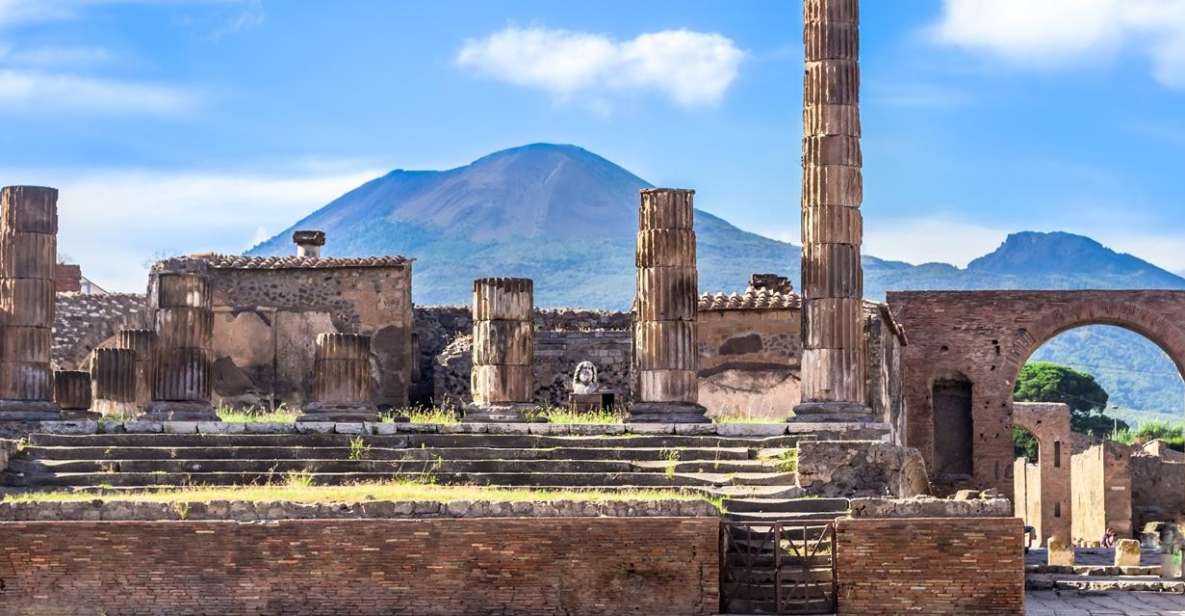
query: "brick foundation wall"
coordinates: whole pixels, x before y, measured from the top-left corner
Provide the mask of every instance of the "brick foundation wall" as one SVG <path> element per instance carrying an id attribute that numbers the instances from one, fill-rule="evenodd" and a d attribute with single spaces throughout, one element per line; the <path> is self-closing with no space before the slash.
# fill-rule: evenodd
<path id="1" fill-rule="evenodd" d="M 900 518 L 896 519 L 841 519 L 836 524 L 836 574 L 839 585 L 839 615 L 865 616 L 913 614 L 920 615 L 1000 616 L 1024 614 L 1023 524 L 1019 518 Z"/>
<path id="2" fill-rule="evenodd" d="M 718 519 L 706 518 L 565 518 L 362 520 L 290 520 L 261 524 L 226 522 L 0 522 L 0 615 L 81 614 L 364 614 L 467 615 L 479 614 L 584 615 L 611 614 L 715 614 L 718 610 Z"/>

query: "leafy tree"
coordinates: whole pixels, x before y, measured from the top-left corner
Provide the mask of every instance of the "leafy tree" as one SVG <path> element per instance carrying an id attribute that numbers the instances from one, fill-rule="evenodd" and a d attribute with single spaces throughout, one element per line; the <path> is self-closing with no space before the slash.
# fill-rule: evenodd
<path id="1" fill-rule="evenodd" d="M 1039 444 L 1035 437 L 1028 431 L 1018 426 L 1013 426 L 1014 458 L 1019 458 L 1023 457 L 1032 463 L 1036 463 L 1038 459 L 1039 448 Z"/>
<path id="2" fill-rule="evenodd" d="M 1056 402 L 1068 404 L 1071 411 L 1071 426 L 1074 431 L 1104 438 L 1117 429 L 1126 429 L 1128 424 L 1104 415 L 1109 396 L 1106 391 L 1097 383 L 1092 375 L 1061 365 L 1049 362 L 1030 362 L 1023 367 L 1017 380 L 1013 400 L 1033 402 Z"/>

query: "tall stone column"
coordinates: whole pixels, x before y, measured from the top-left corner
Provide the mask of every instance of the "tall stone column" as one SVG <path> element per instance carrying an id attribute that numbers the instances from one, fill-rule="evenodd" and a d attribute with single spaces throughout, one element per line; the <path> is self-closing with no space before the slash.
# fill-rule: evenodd
<path id="1" fill-rule="evenodd" d="M 872 417 L 865 400 L 865 357 L 863 333 L 861 244 L 862 240 L 862 162 L 860 144 L 858 42 L 858 0 L 804 0 L 805 61 L 802 214 L 802 242 L 803 350 L 801 374 L 802 403 L 794 410 L 796 421 L 845 421 L 868 420 Z"/>
<path id="2" fill-rule="evenodd" d="M 210 402 L 212 391 L 212 360 L 211 353 L 213 322 L 211 290 L 207 278 L 199 275 L 166 273 L 157 276 L 150 291 L 150 303 L 153 311 L 158 344 L 155 368 L 153 401 L 149 404 L 147 417 L 154 420 L 217 421 L 217 416 Z"/>
<path id="3" fill-rule="evenodd" d="M 376 421 L 380 418 L 377 408 L 371 399 L 371 340 L 369 336 L 355 334 L 321 333 L 316 338 L 313 388 L 303 414 L 297 421 L 349 422 Z"/>
<path id="4" fill-rule="evenodd" d="M 140 410 L 136 403 L 136 354 L 134 350 L 117 348 L 98 348 L 93 351 L 91 357 L 92 404 L 95 412 L 105 417 L 125 419 L 137 416 Z"/>
<path id="5" fill-rule="evenodd" d="M 697 345 L 698 278 L 696 262 L 696 239 L 693 226 L 694 210 L 694 190 L 660 188 L 642 190 L 640 196 L 639 225 L 636 247 L 636 291 L 633 329 L 634 357 L 637 379 L 636 399 L 630 409 L 629 422 L 698 423 L 705 421 L 705 408 L 698 404 Z"/>
<path id="6" fill-rule="evenodd" d="M 473 306 L 473 334 L 471 388 L 473 400 L 465 409 L 466 421 L 525 421 L 527 411 L 534 408 L 533 358 L 534 354 L 533 319 L 534 312 L 532 280 L 517 278 L 485 278 L 474 281 Z"/>
<path id="7" fill-rule="evenodd" d="M 54 400 L 60 407 L 65 418 L 85 418 L 91 416 L 90 410 L 92 403 L 92 395 L 91 374 L 86 371 L 69 370 L 71 371 L 54 371 Z"/>
<path id="8" fill-rule="evenodd" d="M 152 330 L 138 329 L 126 329 L 118 331 L 114 348 L 133 350 L 135 354 L 136 376 L 136 390 L 135 401 L 141 412 L 145 411 L 152 400 L 154 391 L 157 338 L 156 332 Z"/>
<path id="9" fill-rule="evenodd" d="M 56 237 L 58 226 L 56 189 L 30 186 L 10 186 L 0 189 L 0 420 L 40 420 L 61 418 L 59 407 L 53 400 L 54 382 L 50 356 L 55 305 Z"/>

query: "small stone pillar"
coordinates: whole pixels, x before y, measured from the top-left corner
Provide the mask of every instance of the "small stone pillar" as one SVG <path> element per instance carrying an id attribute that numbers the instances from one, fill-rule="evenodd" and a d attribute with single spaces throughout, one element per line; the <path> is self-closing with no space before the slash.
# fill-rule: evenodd
<path id="1" fill-rule="evenodd" d="M 0 420 L 49 420 L 62 418 L 59 407 L 53 400 L 54 382 L 50 354 L 55 306 L 56 237 L 58 226 L 56 189 L 30 186 L 10 186 L 0 189 Z"/>
<path id="2" fill-rule="evenodd" d="M 802 321 L 801 401 L 791 421 L 871 421 L 871 412 L 866 403 L 861 251 L 862 237 L 862 156 L 860 142 L 859 95 L 859 0 L 804 0 L 805 65 L 802 157 L 803 181 L 801 206 L 802 236 Z"/>
<path id="3" fill-rule="evenodd" d="M 636 294 L 633 318 L 633 340 L 637 385 L 636 400 L 630 408 L 629 421 L 640 423 L 705 423 L 705 408 L 698 404 L 697 343 L 698 277 L 696 263 L 696 239 L 693 225 L 694 209 L 694 190 L 662 189 L 643 189 L 640 196 L 639 227 L 636 248 Z"/>
<path id="4" fill-rule="evenodd" d="M 326 236 L 323 231 L 315 230 L 296 230 L 293 235 L 293 241 L 297 247 L 297 257 L 320 258 L 321 249 L 325 244 L 326 240 Z"/>
<path id="5" fill-rule="evenodd" d="M 1139 541 L 1132 539 L 1120 539 L 1115 543 L 1114 564 L 1115 567 L 1138 567 L 1141 563 L 1141 547 Z"/>
<path id="6" fill-rule="evenodd" d="M 91 376 L 88 371 L 54 371 L 54 400 L 60 407 L 64 417 L 73 419 L 89 417 L 92 403 L 92 393 Z"/>
<path id="7" fill-rule="evenodd" d="M 1053 566 L 1072 567 L 1075 562 L 1075 556 L 1074 547 L 1064 538 L 1055 537 L 1048 538 L 1047 545 L 1047 566 Z"/>
<path id="8" fill-rule="evenodd" d="M 211 352 L 213 321 L 211 292 L 208 280 L 201 275 L 164 273 L 157 277 L 150 292 L 150 302 L 153 312 L 158 345 L 155 357 L 153 401 L 148 406 L 147 417 L 154 420 L 217 421 L 217 416 L 210 402 L 212 391 L 212 365 Z"/>
<path id="9" fill-rule="evenodd" d="M 133 350 L 135 354 L 135 364 L 136 392 L 135 401 L 141 412 L 145 411 L 153 398 L 155 378 L 156 350 L 158 337 L 155 331 L 140 329 L 125 329 L 118 332 L 114 348 Z"/>
<path id="10" fill-rule="evenodd" d="M 376 421 L 380 418 L 377 408 L 371 399 L 371 337 L 364 335 L 336 333 L 320 333 L 316 338 L 313 390 L 298 421 L 347 422 Z"/>
<path id="11" fill-rule="evenodd" d="M 90 366 L 92 389 L 93 408 L 95 412 L 104 417 L 124 419 L 134 418 L 141 412 L 136 402 L 136 354 L 134 350 L 117 348 L 98 348 L 92 352 Z"/>
<path id="12" fill-rule="evenodd" d="M 464 410 L 465 421 L 481 421 L 519 422 L 526 420 L 526 412 L 534 408 L 533 360 L 534 356 L 533 314 L 533 280 L 520 278 L 482 278 L 474 281 L 472 314 L 473 318 L 473 335 L 471 388 L 473 400 Z"/>

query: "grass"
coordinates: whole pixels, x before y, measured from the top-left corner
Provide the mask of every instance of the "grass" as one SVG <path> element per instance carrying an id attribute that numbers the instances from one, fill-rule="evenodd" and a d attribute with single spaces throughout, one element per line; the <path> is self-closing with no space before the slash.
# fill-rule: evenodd
<path id="1" fill-rule="evenodd" d="M 301 413 L 282 404 L 274 409 L 254 407 L 241 409 L 237 409 L 224 405 L 217 408 L 216 413 L 223 422 L 234 423 L 294 423 Z"/>
<path id="2" fill-rule="evenodd" d="M 754 415 L 747 413 L 735 415 L 716 416 L 711 418 L 712 423 L 719 424 L 767 424 L 784 423 L 784 419 L 781 420 L 762 415 Z"/>
<path id="3" fill-rule="evenodd" d="M 348 456 L 350 460 L 355 461 L 365 459 L 369 454 L 371 447 L 360 437 L 355 437 L 350 440 Z"/>
<path id="4" fill-rule="evenodd" d="M 538 421 L 545 421 L 552 424 L 571 425 L 588 425 L 623 424 L 625 419 L 625 413 L 614 409 L 602 409 L 594 411 L 576 412 L 564 407 L 542 406 L 528 413 L 529 420 Z"/>
<path id="5" fill-rule="evenodd" d="M 4 502 L 70 502 L 95 500 L 170 503 L 206 502 L 219 500 L 282 501 L 310 503 L 385 501 L 438 501 L 445 502 L 461 500 L 503 502 L 548 501 L 589 501 L 608 502 L 632 500 L 652 501 L 661 500 L 696 500 L 717 501 L 700 494 L 688 492 L 653 490 L 628 490 L 612 491 L 590 490 L 542 490 L 439 485 L 424 482 L 396 480 L 335 486 L 309 486 L 303 477 L 287 475 L 282 483 L 253 486 L 211 487 L 185 487 L 155 491 L 133 491 L 102 495 L 67 490 L 11 494 L 4 498 Z"/>
<path id="6" fill-rule="evenodd" d="M 1129 445 L 1139 445 L 1154 440 L 1163 440 L 1170 448 L 1180 451 L 1185 451 L 1185 423 L 1179 422 L 1153 421 L 1146 421 L 1134 429 L 1129 428 L 1116 431 L 1111 434 L 1110 439 Z"/>
<path id="7" fill-rule="evenodd" d="M 676 449 L 663 449 L 661 453 L 662 457 L 665 462 L 664 467 L 664 472 L 667 479 L 671 480 L 675 477 L 676 468 L 680 458 L 680 452 Z"/>
<path id="8" fill-rule="evenodd" d="M 382 419 L 384 423 L 392 422 L 395 417 L 408 417 L 411 423 L 416 423 L 450 425 L 460 423 L 461 419 L 460 413 L 455 409 L 447 407 L 421 407 L 417 406 L 400 409 L 382 415 Z"/>

